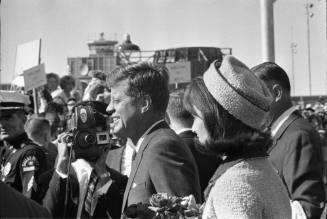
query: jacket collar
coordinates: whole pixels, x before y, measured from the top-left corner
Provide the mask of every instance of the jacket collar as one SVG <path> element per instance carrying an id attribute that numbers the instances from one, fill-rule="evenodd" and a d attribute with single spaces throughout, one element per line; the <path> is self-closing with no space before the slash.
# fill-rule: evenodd
<path id="1" fill-rule="evenodd" d="M 280 127 L 273 138 L 273 142 L 272 146 L 268 149 L 268 154 L 276 145 L 278 140 L 279 140 L 286 130 L 290 125 L 291 123 L 300 117 L 301 117 L 299 111 L 297 110 L 295 111 L 294 111 Z"/>

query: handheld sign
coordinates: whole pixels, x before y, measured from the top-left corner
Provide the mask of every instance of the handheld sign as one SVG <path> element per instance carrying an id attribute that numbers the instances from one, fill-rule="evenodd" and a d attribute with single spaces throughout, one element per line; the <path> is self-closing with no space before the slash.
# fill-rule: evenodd
<path id="1" fill-rule="evenodd" d="M 20 43 L 17 47 L 15 65 L 15 76 L 17 76 L 23 73 L 23 71 L 33 67 L 39 64 L 41 47 L 41 39 L 37 39 L 39 40 L 35 40 L 21 44 Z"/>
<path id="2" fill-rule="evenodd" d="M 25 90 L 26 91 L 33 90 L 31 89 L 37 88 L 46 84 L 47 83 L 46 79 L 45 68 L 44 63 L 43 63 L 39 65 L 23 71 L 24 78 Z"/>

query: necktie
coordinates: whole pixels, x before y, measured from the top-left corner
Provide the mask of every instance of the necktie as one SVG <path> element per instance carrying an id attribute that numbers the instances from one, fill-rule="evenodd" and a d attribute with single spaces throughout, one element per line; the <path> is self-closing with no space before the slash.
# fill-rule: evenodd
<path id="1" fill-rule="evenodd" d="M 96 174 L 95 170 L 92 170 L 90 178 L 86 195 L 85 203 L 84 204 L 85 210 L 91 217 L 91 206 L 93 194 L 95 190 L 98 179 L 97 175 Z"/>
<path id="2" fill-rule="evenodd" d="M 137 154 L 135 149 L 133 149 L 132 160 L 133 161 L 134 161 Z"/>

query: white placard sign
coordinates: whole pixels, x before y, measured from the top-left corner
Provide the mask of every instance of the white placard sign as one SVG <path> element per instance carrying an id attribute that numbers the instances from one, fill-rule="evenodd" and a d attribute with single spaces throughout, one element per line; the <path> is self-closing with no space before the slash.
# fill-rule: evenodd
<path id="1" fill-rule="evenodd" d="M 24 70 L 31 68 L 39 64 L 40 55 L 41 43 L 41 39 L 37 39 L 39 40 L 34 40 L 23 44 L 19 44 L 17 47 L 16 57 L 15 64 L 15 76 L 22 74 Z"/>
<path id="2" fill-rule="evenodd" d="M 170 84 L 185 83 L 190 82 L 191 80 L 191 62 L 178 62 L 174 63 L 166 63 L 166 67 L 168 68 L 169 72 L 170 81 L 169 82 Z"/>
<path id="3" fill-rule="evenodd" d="M 46 79 L 45 68 L 44 63 L 43 63 L 39 65 L 23 71 L 24 78 L 24 82 L 25 86 L 24 87 L 25 91 L 27 91 L 37 88 L 46 84 L 47 83 Z"/>

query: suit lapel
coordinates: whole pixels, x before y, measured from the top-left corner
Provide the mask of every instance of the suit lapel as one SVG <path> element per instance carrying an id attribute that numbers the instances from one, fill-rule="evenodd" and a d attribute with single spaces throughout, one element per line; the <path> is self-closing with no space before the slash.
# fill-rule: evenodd
<path id="1" fill-rule="evenodd" d="M 123 147 L 110 151 L 109 150 L 108 156 L 106 160 L 106 162 L 107 166 L 113 169 L 119 171 L 117 172 L 121 172 L 122 168 L 121 167 L 122 161 L 122 157 L 126 146 L 123 146 Z"/>
<path id="2" fill-rule="evenodd" d="M 276 134 L 273 138 L 273 143 L 271 147 L 269 148 L 268 153 L 270 153 L 274 148 L 277 144 L 277 142 L 281 137 L 286 130 L 293 121 L 299 118 L 299 116 L 297 112 L 298 111 L 296 111 L 292 113 L 288 118 L 282 125 L 278 130 Z"/>
<path id="3" fill-rule="evenodd" d="M 145 137 L 134 160 L 132 164 L 131 172 L 128 180 L 124 195 L 122 208 L 123 212 L 126 206 L 128 197 L 132 186 L 134 182 L 134 179 L 140 164 L 143 156 L 143 153 L 149 143 L 153 137 L 155 135 L 151 134 L 156 130 L 162 128 L 168 127 L 167 123 L 165 122 L 161 122 L 151 129 L 147 135 Z"/>

